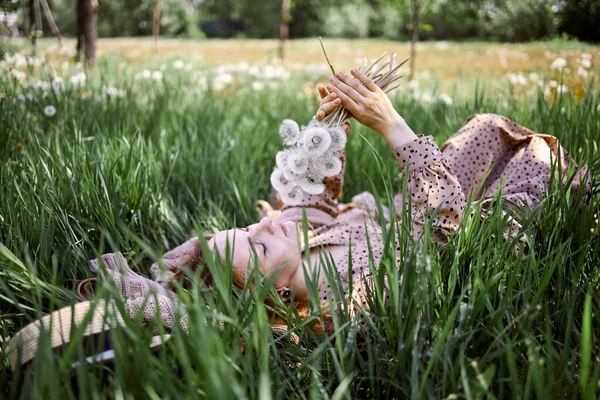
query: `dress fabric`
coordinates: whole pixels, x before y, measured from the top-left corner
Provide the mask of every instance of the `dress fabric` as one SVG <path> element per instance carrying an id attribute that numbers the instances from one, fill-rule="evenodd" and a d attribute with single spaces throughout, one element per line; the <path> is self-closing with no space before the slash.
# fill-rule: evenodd
<path id="1" fill-rule="evenodd" d="M 395 210 L 402 210 L 404 205 L 412 214 L 412 235 L 418 239 L 429 219 L 431 223 L 433 240 L 441 244 L 460 224 L 468 196 L 487 205 L 499 189 L 503 199 L 512 206 L 533 209 L 539 205 L 550 180 L 553 162 L 559 159 L 563 178 L 569 167 L 578 171 L 571 184 L 576 191 L 583 185 L 589 191 L 585 166 L 579 170 L 555 137 L 533 132 L 500 115 L 480 114 L 469 119 L 463 127 L 439 149 L 432 136 L 422 136 L 391 151 L 407 175 L 408 191 L 394 196 Z M 284 205 L 278 210 L 263 206 L 263 212 L 276 222 L 294 221 L 301 224 L 304 211 L 311 230 L 308 246 L 310 252 L 321 251 L 340 273 L 342 289 L 353 306 L 351 312 L 358 314 L 369 310 L 365 294 L 372 288 L 370 265 L 379 265 L 382 256 L 383 242 L 382 231 L 375 214 L 376 206 L 374 197 L 367 192 L 355 196 L 349 204 L 339 204 L 337 200 L 342 194 L 345 160 L 345 155 L 341 151 L 342 170 L 338 175 L 324 180 L 326 190 L 320 195 L 305 194 L 303 203 L 299 206 Z M 165 254 L 162 262 L 152 266 L 151 273 L 161 287 L 170 288 L 170 279 L 178 274 L 183 266 L 195 267 L 200 249 L 198 238 L 192 238 L 187 242 Z M 333 298 L 332 283 L 325 280 L 319 287 L 319 294 L 322 304 L 337 304 L 341 300 Z M 122 287 L 140 287 L 139 283 L 123 283 L 123 279 L 149 280 L 134 273 L 119 273 L 118 280 Z M 160 315 L 162 319 L 174 323 L 173 315 Z M 384 219 L 388 224 L 398 218 L 387 214 Z M 159 312 L 172 310 L 172 307 L 161 306 Z M 128 301 L 128 290 L 123 290 L 121 294 Z M 161 299 L 173 299 L 161 292 Z"/>

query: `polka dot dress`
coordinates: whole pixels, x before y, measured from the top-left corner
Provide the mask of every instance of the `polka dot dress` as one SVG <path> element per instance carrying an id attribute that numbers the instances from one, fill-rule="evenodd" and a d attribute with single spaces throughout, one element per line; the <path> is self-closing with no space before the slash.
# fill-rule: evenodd
<path id="1" fill-rule="evenodd" d="M 536 208 L 543 196 L 550 179 L 551 162 L 559 157 L 565 172 L 569 165 L 576 167 L 555 137 L 535 133 L 500 115 L 484 114 L 473 117 L 439 149 L 432 136 L 422 136 L 407 144 L 395 148 L 393 152 L 399 164 L 408 175 L 408 189 L 406 193 L 397 194 L 394 199 L 395 210 L 402 210 L 403 204 L 411 210 L 413 224 L 412 229 L 413 236 L 420 237 L 427 220 L 432 220 L 433 241 L 444 243 L 447 235 L 456 229 L 463 215 L 467 196 L 472 195 L 475 200 L 486 202 L 501 188 L 501 195 L 508 203 L 520 207 Z M 326 191 L 319 195 L 305 195 L 304 207 L 315 236 L 309 242 L 311 251 L 326 248 L 342 278 L 342 284 L 355 306 L 355 310 L 368 309 L 364 294 L 371 283 L 368 258 L 373 258 L 374 265 L 379 265 L 383 246 L 381 229 L 373 212 L 376 208 L 373 196 L 367 193 L 356 196 L 350 204 L 342 205 L 336 203 L 342 192 L 344 169 L 339 175 L 324 180 Z M 302 221 L 302 207 L 284 205 L 276 218 L 280 222 L 292 220 Z M 324 282 L 319 289 L 322 304 L 336 302 L 332 295 L 330 282 Z M 586 171 L 585 167 L 579 170 L 572 184 L 575 191 L 579 188 Z M 585 189 L 589 191 L 589 183 L 585 182 Z M 342 156 L 342 166 L 346 159 Z M 369 255 L 369 244 L 372 251 Z"/>

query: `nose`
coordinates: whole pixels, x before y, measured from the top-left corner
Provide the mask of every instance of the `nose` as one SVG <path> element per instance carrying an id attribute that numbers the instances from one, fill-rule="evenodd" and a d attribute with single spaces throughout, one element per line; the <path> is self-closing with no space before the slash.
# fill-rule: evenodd
<path id="1" fill-rule="evenodd" d="M 273 234 L 275 233 L 274 229 L 268 216 L 261 219 L 261 220 L 258 224 L 249 234 L 253 237 L 257 235 L 259 233 L 266 230 L 268 233 Z"/>

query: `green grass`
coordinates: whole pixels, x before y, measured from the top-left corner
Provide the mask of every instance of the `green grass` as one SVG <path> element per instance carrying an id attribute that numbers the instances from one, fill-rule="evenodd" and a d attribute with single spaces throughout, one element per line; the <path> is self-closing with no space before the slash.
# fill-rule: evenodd
<path id="1" fill-rule="evenodd" d="M 131 398 L 369 398 L 598 398 L 600 345 L 596 327 L 600 324 L 598 212 L 600 198 L 596 186 L 589 200 L 578 198 L 554 181 L 540 212 L 524 218 L 521 251 L 515 253 L 515 242 L 502 239 L 507 220 L 498 210 L 485 220 L 466 219 L 444 249 L 429 245 L 419 249 L 400 226 L 403 251 L 399 270 L 390 245 L 386 246 L 384 260 L 376 273 L 379 283 L 387 276 L 390 282 L 389 301 L 383 302 L 379 291 L 371 297 L 373 314 L 368 331 L 355 331 L 345 311 L 338 316 L 335 337 L 316 337 L 304 322 L 296 328 L 302 343 L 278 345 L 270 332 L 263 303 L 270 287 L 234 292 L 226 268 L 212 267 L 221 283 L 205 298 L 199 284 L 182 297 L 190 313 L 190 335 L 175 331 L 171 340 L 155 354 L 146 350 L 150 335 L 137 320 L 127 323 L 126 334 L 113 333 L 117 360 L 111 365 L 70 366 L 81 350 L 76 344 L 57 356 L 45 344 L 31 367 L 10 371 L 4 350 L 0 355 L 0 398 L 71 398 L 122 397 Z M 302 89 L 315 81 L 299 72 L 269 91 L 248 90 L 252 80 L 243 74 L 235 76 L 237 90 L 211 91 L 196 84 L 199 77 L 215 74 L 211 66 L 197 63 L 191 71 L 166 69 L 162 83 L 134 78 L 146 65 L 131 65 L 107 56 L 80 89 L 68 83 L 62 92 L 28 92 L 4 71 L 0 75 L 0 244 L 0 340 L 3 344 L 18 329 L 47 312 L 73 303 L 76 282 L 88 276 L 87 260 L 107 251 L 123 251 L 141 273 L 162 253 L 198 233 L 256 222 L 255 200 L 270 197 L 269 175 L 281 145 L 277 133 L 281 119 L 310 120 L 319 103 Z M 511 96 L 510 89 L 489 94 L 483 85 L 471 93 L 457 95 L 453 104 L 419 102 L 406 95 L 394 97 L 395 106 L 417 133 L 433 134 L 440 145 L 474 113 L 500 113 L 534 130 L 558 136 L 578 164 L 589 164 L 593 177 L 600 175 L 600 90 L 591 84 L 578 102 L 569 95 L 552 99 L 540 93 L 527 99 Z M 347 149 L 345 199 L 369 189 L 383 204 L 391 204 L 391 195 L 403 189 L 401 171 L 381 137 L 354 122 Z M 204 321 L 212 313 L 206 306 L 219 311 L 226 323 L 224 331 Z M 97 99 L 106 85 L 126 91 L 123 97 Z M 25 92 L 35 97 L 22 104 L 12 99 Z M 54 104 L 56 116 L 44 117 L 43 107 Z M 147 66 L 153 72 L 163 60 Z M 392 228 L 385 240 L 398 234 Z M 108 299 L 109 289 L 98 295 Z M 243 338 L 245 355 L 239 350 Z"/>

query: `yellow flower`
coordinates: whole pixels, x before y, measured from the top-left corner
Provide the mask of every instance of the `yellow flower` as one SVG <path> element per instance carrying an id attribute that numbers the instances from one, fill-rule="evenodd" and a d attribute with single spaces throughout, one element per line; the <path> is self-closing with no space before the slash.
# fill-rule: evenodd
<path id="1" fill-rule="evenodd" d="M 17 150 L 18 149 L 21 149 L 23 145 L 23 144 L 22 142 L 18 142 L 16 145 Z"/>

